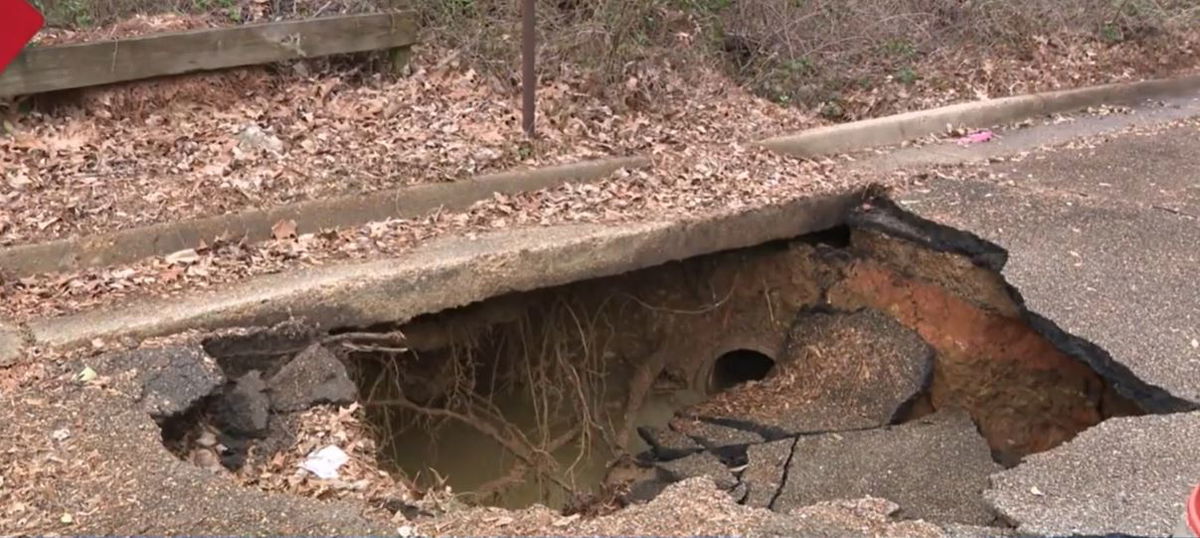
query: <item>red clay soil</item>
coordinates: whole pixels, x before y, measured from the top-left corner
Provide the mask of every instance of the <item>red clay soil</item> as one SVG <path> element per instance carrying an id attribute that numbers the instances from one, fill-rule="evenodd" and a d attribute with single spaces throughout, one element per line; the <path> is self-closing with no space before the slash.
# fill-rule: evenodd
<path id="1" fill-rule="evenodd" d="M 1020 319 L 1007 317 L 982 308 L 935 285 L 902 276 L 878 262 L 867 260 L 856 262 L 839 288 L 831 291 L 831 301 L 874 307 L 887 312 L 919 334 L 938 351 L 931 396 L 934 409 L 950 405 L 962 407 L 970 412 L 994 451 L 1004 459 L 1051 449 L 1105 418 L 1102 409 L 1106 395 L 1106 383 L 1088 366 L 1062 352 Z"/>

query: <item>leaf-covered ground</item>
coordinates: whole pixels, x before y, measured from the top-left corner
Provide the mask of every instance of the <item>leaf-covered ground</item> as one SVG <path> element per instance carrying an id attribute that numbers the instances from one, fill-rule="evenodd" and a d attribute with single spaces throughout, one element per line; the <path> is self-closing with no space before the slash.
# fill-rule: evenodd
<path id="1" fill-rule="evenodd" d="M 564 82 L 540 88 L 538 138 L 530 144 L 520 132 L 518 102 L 446 54 L 428 54 L 410 78 L 333 72 L 308 73 L 305 63 L 282 67 L 282 73 L 258 69 L 132 84 L 88 92 L 47 112 L 9 118 L 9 136 L 0 137 L 0 205 L 0 245 L 19 244 L 77 234 L 88 234 L 318 198 L 388 189 L 417 183 L 455 181 L 489 172 L 574 161 L 600 156 L 673 151 L 687 144 L 722 144 L 802 128 L 813 123 L 806 114 L 754 98 L 716 76 L 660 73 L 661 100 L 653 105 L 615 107 Z"/>
<path id="2" fill-rule="evenodd" d="M 476 72 L 454 51 L 425 46 L 408 77 L 399 78 L 367 68 L 363 58 L 299 63 L 122 85 L 42 99 L 37 113 L 6 115 L 0 149 L 0 247 L 82 235 L 307 200 L 374 191 L 427 182 L 457 181 L 490 172 L 613 155 L 650 155 L 655 164 L 648 170 L 622 171 L 594 185 L 558 187 L 484 201 L 463 212 L 446 212 L 294 237 L 281 222 L 274 241 L 249 245 L 236 237 L 216 238 L 194 249 L 117 266 L 13 279 L 0 275 L 0 314 L 16 320 L 58 315 L 148 295 L 178 295 L 293 267 L 394 255 L 432 238 L 521 226 L 686 217 L 758 206 L 797 196 L 851 188 L 889 179 L 856 177 L 831 161 L 811 162 L 773 155 L 753 147 L 752 140 L 826 123 L 814 113 L 755 97 L 710 66 L 648 61 L 635 67 L 621 87 L 597 90 L 586 76 L 544 82 L 539 90 L 538 138 L 530 143 L 519 130 L 519 105 L 509 86 Z M 1195 65 L 1194 40 L 1182 39 L 1177 50 L 1156 52 L 1136 44 L 1106 47 L 1047 39 L 1023 62 L 969 50 L 939 60 L 939 70 L 911 84 L 891 83 L 861 90 L 849 98 L 866 115 L 1019 92 L 1135 78 L 1151 73 L 1185 73 Z"/>

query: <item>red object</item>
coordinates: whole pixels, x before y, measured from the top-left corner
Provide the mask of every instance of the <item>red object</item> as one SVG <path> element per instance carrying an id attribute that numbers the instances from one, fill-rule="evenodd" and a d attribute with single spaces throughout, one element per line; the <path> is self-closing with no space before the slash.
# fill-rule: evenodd
<path id="1" fill-rule="evenodd" d="M 1194 535 L 1200 536 L 1200 484 L 1192 492 L 1187 501 L 1186 521 L 1190 529 Z"/>
<path id="2" fill-rule="evenodd" d="M 39 12 L 24 0 L 0 0 L 0 73 L 4 70 L 44 25 L 44 18 Z"/>

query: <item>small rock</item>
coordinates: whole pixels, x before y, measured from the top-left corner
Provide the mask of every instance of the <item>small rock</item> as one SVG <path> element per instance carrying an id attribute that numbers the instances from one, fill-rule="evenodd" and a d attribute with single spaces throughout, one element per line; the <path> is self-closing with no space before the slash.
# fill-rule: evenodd
<path id="1" fill-rule="evenodd" d="M 747 497 L 749 489 L 747 484 L 743 482 L 738 482 L 733 488 L 729 490 L 729 495 L 733 498 L 735 502 L 742 503 Z"/>
<path id="2" fill-rule="evenodd" d="M 206 430 L 199 435 L 196 441 L 197 445 L 202 447 L 211 448 L 217 445 L 217 439 L 215 434 L 211 431 Z"/>
<path id="3" fill-rule="evenodd" d="M 263 150 L 278 154 L 282 152 L 284 148 L 283 142 L 277 137 L 264 131 L 262 128 L 255 124 L 249 124 L 238 134 L 237 139 L 240 146 L 245 149 Z"/>
<path id="4" fill-rule="evenodd" d="M 222 465 L 217 455 L 210 449 L 205 449 L 199 448 L 192 451 L 189 458 L 192 464 L 212 472 L 220 472 Z"/>
<path id="5" fill-rule="evenodd" d="M 676 460 L 656 464 L 656 468 L 660 471 L 659 475 L 662 480 L 668 482 L 676 482 L 695 477 L 707 476 L 722 490 L 732 489 L 737 483 L 737 479 L 728 468 L 713 454 L 706 452 L 702 452 Z"/>
<path id="6" fill-rule="evenodd" d="M 70 432 L 68 428 L 63 428 L 52 431 L 50 435 L 52 440 L 62 442 L 70 437 Z"/>
<path id="7" fill-rule="evenodd" d="M 342 362 L 325 348 L 319 345 L 313 345 L 300 353 L 271 377 L 267 384 L 271 394 L 271 407 L 277 412 L 291 412 L 306 409 L 318 404 L 327 403 L 342 405 L 354 402 L 357 397 L 357 388 L 350 379 Z"/>
<path id="8" fill-rule="evenodd" d="M 253 440 L 243 437 L 234 437 L 223 433 L 218 436 L 219 444 L 215 447 L 220 459 L 220 464 L 226 468 L 235 471 L 241 469 L 244 465 L 248 457 L 249 450 L 254 443 Z M 270 453 L 267 450 L 263 453 Z"/>
<path id="9" fill-rule="evenodd" d="M 266 393 L 266 383 L 262 380 L 258 371 L 251 371 L 241 377 L 226 389 L 215 405 L 214 422 L 225 433 L 236 436 L 261 437 L 267 430 L 270 412 L 270 400 Z"/>
<path id="10" fill-rule="evenodd" d="M 189 248 L 174 252 L 165 256 L 164 261 L 169 264 L 178 265 L 186 265 L 194 263 L 200 260 L 201 257 L 195 248 Z"/>
<path id="11" fill-rule="evenodd" d="M 667 461 L 680 458 L 702 451 L 703 447 L 691 438 L 684 434 L 670 429 L 649 426 L 637 427 L 637 434 L 650 445 L 655 458 L 660 461 Z"/>

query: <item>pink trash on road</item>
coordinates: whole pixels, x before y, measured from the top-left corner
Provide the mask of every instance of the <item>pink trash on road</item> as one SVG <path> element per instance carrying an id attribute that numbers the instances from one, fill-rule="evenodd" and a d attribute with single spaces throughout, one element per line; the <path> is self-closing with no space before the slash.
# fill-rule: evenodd
<path id="1" fill-rule="evenodd" d="M 994 137 L 994 133 L 989 130 L 982 130 L 967 135 L 958 139 L 958 144 L 963 146 L 991 141 Z"/>

